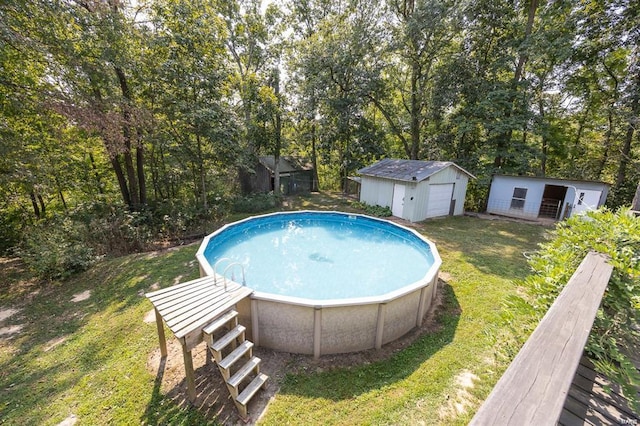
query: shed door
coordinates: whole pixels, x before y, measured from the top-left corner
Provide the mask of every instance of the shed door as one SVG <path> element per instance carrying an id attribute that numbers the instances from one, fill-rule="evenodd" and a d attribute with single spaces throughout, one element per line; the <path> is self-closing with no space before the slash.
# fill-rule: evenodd
<path id="1" fill-rule="evenodd" d="M 578 189 L 576 191 L 573 214 L 597 209 L 601 195 L 601 191 Z"/>
<path id="2" fill-rule="evenodd" d="M 431 184 L 429 187 L 429 194 L 426 217 L 430 217 L 445 216 L 449 214 L 453 192 L 454 184 Z"/>
<path id="3" fill-rule="evenodd" d="M 405 192 L 406 188 L 405 185 L 398 184 L 394 184 L 394 188 L 392 204 L 392 215 L 397 217 L 402 218 L 404 203 Z"/>

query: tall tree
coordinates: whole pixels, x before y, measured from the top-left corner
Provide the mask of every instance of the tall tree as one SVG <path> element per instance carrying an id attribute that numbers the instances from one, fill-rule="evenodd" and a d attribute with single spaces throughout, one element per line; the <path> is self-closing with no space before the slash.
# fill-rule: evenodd
<path id="1" fill-rule="evenodd" d="M 146 204 L 145 154 L 143 141 L 145 113 L 139 106 L 136 96 L 135 78 L 137 70 L 136 57 L 141 40 L 132 23 L 134 18 L 132 6 L 118 0 L 109 0 L 104 2 L 73 2 L 55 1 L 42 6 L 42 25 L 37 31 L 38 41 L 49 54 L 51 78 L 56 80 L 57 89 L 54 95 L 60 111 L 89 131 L 99 135 L 102 139 L 118 182 L 123 201 L 132 209 Z"/>

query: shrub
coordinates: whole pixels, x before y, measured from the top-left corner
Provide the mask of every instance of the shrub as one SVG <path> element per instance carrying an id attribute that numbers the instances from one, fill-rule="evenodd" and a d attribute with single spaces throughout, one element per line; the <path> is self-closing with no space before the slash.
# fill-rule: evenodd
<path id="1" fill-rule="evenodd" d="M 550 307 L 586 254 L 592 250 L 608 255 L 614 269 L 591 332 L 586 349 L 593 359 L 597 369 L 621 385 L 625 393 L 636 406 L 640 406 L 636 386 L 640 385 L 640 375 L 626 354 L 632 353 L 640 335 L 638 326 L 640 318 L 640 219 L 628 215 L 628 210 L 621 209 L 614 213 L 608 210 L 601 210 L 574 217 L 558 225 L 549 242 L 542 244 L 540 250 L 529 260 L 534 273 L 524 282 L 529 296 L 527 301 L 535 315 L 530 319 L 537 323 Z"/>
<path id="2" fill-rule="evenodd" d="M 93 249 L 86 244 L 82 227 L 68 218 L 55 218 L 49 221 L 40 223 L 27 229 L 17 253 L 24 261 L 29 268 L 40 277 L 49 280 L 66 278 L 75 273 L 86 270 L 96 259 Z"/>
<path id="3" fill-rule="evenodd" d="M 267 211 L 275 208 L 280 205 L 280 198 L 272 193 L 265 194 L 259 193 L 237 198 L 233 201 L 232 208 L 235 213 L 257 213 Z"/>
<path id="4" fill-rule="evenodd" d="M 360 202 L 356 202 L 351 205 L 355 208 L 363 210 L 367 214 L 372 216 L 383 217 L 389 217 L 393 214 L 389 207 L 385 207 L 378 205 L 371 205 L 364 203 Z"/>

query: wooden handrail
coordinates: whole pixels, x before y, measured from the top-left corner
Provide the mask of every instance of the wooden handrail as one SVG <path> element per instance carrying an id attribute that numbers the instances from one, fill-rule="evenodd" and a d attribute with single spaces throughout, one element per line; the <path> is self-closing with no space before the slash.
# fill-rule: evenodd
<path id="1" fill-rule="evenodd" d="M 609 281 L 613 268 L 607 261 L 607 256 L 592 252 L 587 254 L 562 291 L 494 388 L 492 392 L 471 421 L 470 425 L 555 425 L 561 413 L 563 406 L 581 357 L 603 295 Z"/>

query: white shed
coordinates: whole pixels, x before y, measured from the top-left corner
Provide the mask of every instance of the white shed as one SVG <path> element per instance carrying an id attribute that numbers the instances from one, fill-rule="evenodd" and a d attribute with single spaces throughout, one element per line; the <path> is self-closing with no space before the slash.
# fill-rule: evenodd
<path id="1" fill-rule="evenodd" d="M 391 208 L 393 215 L 413 222 L 421 221 L 427 218 L 450 215 L 460 215 L 464 213 L 464 205 L 468 180 L 476 177 L 452 162 L 391 159 L 385 159 L 358 171 L 361 176 L 360 201 L 370 205 L 378 205 Z"/>
<path id="2" fill-rule="evenodd" d="M 494 175 L 490 186 L 487 207 L 487 212 L 511 217 L 535 219 L 541 217 L 559 220 L 569 217 L 574 214 L 598 208 L 604 204 L 608 195 L 609 187 L 608 183 L 593 181 L 557 179 L 542 177 Z"/>

